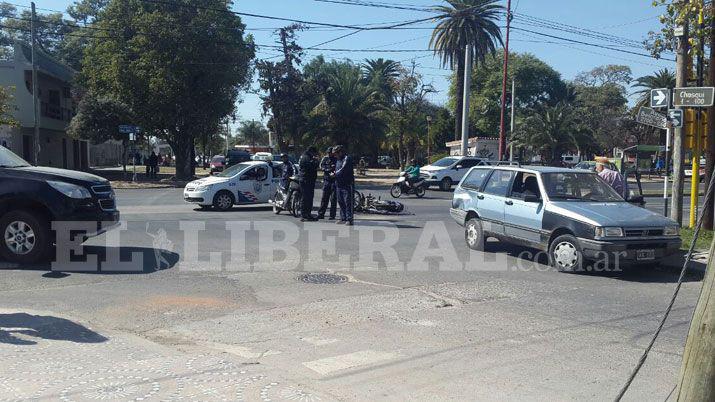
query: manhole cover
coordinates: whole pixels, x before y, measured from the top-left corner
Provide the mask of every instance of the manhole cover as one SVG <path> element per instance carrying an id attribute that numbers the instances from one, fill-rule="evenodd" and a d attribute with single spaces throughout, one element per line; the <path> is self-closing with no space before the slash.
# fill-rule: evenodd
<path id="1" fill-rule="evenodd" d="M 301 275 L 298 279 L 303 282 L 307 283 L 316 284 L 336 284 L 343 283 L 348 281 L 348 277 L 341 275 L 330 274 L 324 273 L 309 273 L 307 274 Z"/>

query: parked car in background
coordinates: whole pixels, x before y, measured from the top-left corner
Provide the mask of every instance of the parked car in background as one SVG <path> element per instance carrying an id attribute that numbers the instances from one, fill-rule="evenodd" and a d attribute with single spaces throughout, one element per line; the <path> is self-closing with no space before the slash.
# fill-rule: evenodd
<path id="1" fill-rule="evenodd" d="M 255 154 L 251 156 L 251 160 L 258 161 L 271 161 L 273 160 L 273 156 L 271 153 L 267 152 L 256 152 Z"/>
<path id="2" fill-rule="evenodd" d="M 244 150 L 237 149 L 233 149 L 228 151 L 226 155 L 226 159 L 224 169 L 230 167 L 239 163 L 246 162 L 251 160 L 251 154 Z"/>
<path id="3" fill-rule="evenodd" d="M 120 215 L 115 202 L 115 195 L 110 183 L 106 179 L 82 172 L 46 167 L 34 167 L 4 147 L 0 146 L 0 237 L 0 259 L 17 263 L 34 263 L 50 258 L 55 236 L 52 230 L 52 222 L 60 221 L 77 222 L 89 222 L 94 229 L 81 235 L 88 237 L 96 236 L 116 226 Z"/>
<path id="4" fill-rule="evenodd" d="M 455 189 L 450 213 L 457 223 L 465 227 L 465 241 L 471 249 L 483 250 L 488 236 L 502 241 L 535 248 L 547 252 L 551 264 L 561 271 L 574 271 L 584 267 L 585 261 L 596 260 L 619 264 L 644 263 L 655 265 L 662 258 L 679 251 L 681 243 L 678 224 L 673 220 L 627 202 L 593 172 L 563 168 L 534 166 L 520 167 L 494 167 L 481 166 L 471 169 Z"/>
<path id="5" fill-rule="evenodd" d="M 217 156 L 213 156 L 209 165 L 211 175 L 212 174 L 223 171 L 225 167 L 226 159 L 224 156 L 220 155 L 215 155 Z"/>
<path id="6" fill-rule="evenodd" d="M 429 165 L 421 167 L 420 172 L 420 177 L 425 180 L 427 187 L 437 185 L 440 190 L 447 191 L 451 190 L 452 186 L 460 181 L 469 169 L 475 166 L 489 165 L 488 160 L 469 156 L 465 157 L 457 156 L 449 156 L 441 159 Z"/>

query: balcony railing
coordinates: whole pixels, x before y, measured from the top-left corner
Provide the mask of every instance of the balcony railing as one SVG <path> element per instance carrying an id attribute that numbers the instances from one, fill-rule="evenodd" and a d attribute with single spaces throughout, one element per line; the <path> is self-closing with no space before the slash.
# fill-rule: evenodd
<path id="1" fill-rule="evenodd" d="M 73 110 L 50 104 L 46 102 L 41 102 L 41 116 L 57 120 L 69 122 L 73 118 L 74 114 Z"/>

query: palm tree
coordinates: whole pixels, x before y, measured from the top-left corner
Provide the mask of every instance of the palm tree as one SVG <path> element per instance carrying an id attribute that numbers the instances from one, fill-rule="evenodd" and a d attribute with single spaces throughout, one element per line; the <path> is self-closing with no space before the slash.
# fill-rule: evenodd
<path id="1" fill-rule="evenodd" d="M 440 56 L 443 67 L 449 66 L 452 70 L 456 70 L 456 85 L 457 91 L 455 117 L 455 139 L 459 138 L 461 129 L 466 46 L 470 46 L 474 60 L 479 63 L 483 61 L 487 55 L 494 54 L 498 43 L 502 45 L 501 31 L 497 23 L 504 10 L 497 0 L 447 0 L 448 5 L 432 7 L 441 14 L 435 18 L 439 22 L 433 31 L 429 46 Z"/>
<path id="2" fill-rule="evenodd" d="M 384 125 L 379 117 L 380 112 L 384 109 L 384 101 L 378 90 L 364 82 L 360 69 L 350 65 L 342 65 L 328 73 L 329 87 L 320 103 L 310 113 L 315 117 L 321 118 L 324 122 L 323 127 L 329 138 L 324 138 L 331 144 L 344 144 L 349 146 L 354 153 L 371 149 L 375 134 L 384 131 Z"/>
<path id="3" fill-rule="evenodd" d="M 370 85 L 372 85 L 382 93 L 387 101 L 392 98 L 393 90 L 393 85 L 400 72 L 400 63 L 396 61 L 380 58 L 378 59 L 367 59 L 362 67 L 364 80 Z"/>
<path id="4" fill-rule="evenodd" d="M 254 147 L 259 144 L 263 145 L 268 143 L 268 131 L 261 122 L 254 120 L 242 122 L 238 130 L 238 138 L 245 143 Z"/>
<path id="5" fill-rule="evenodd" d="M 580 150 L 589 145 L 589 133 L 578 120 L 571 104 L 562 101 L 553 105 L 543 104 L 534 110 L 521 126 L 521 130 L 515 132 L 513 141 L 517 147 L 537 151 L 542 154 L 548 153 L 551 163 L 559 160 L 562 153 L 570 148 L 574 147 Z"/>
<path id="6" fill-rule="evenodd" d="M 664 88 L 673 89 L 676 85 L 676 80 L 675 73 L 666 68 L 656 71 L 654 75 L 647 75 L 636 79 L 632 87 L 636 88 L 640 88 L 632 94 L 640 95 L 640 98 L 637 104 L 636 109 L 647 104 L 648 102 L 650 91 L 653 89 Z"/>

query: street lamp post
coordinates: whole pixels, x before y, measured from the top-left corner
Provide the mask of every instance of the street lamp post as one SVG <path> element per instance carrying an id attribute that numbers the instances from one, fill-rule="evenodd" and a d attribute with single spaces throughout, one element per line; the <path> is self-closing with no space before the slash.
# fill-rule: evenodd
<path id="1" fill-rule="evenodd" d="M 429 164 L 431 161 L 431 134 L 430 129 L 431 127 L 432 117 L 429 115 L 426 116 L 427 126 L 427 163 Z"/>

